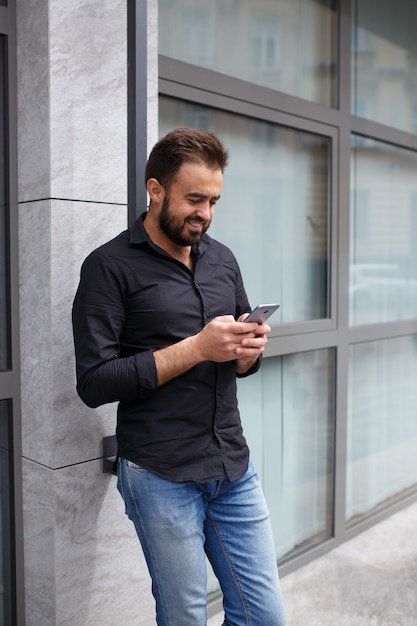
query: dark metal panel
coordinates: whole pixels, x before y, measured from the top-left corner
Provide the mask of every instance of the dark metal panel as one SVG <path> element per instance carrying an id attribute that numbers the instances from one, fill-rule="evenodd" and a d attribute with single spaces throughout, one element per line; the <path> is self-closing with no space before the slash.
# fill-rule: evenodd
<path id="1" fill-rule="evenodd" d="M 110 436 L 102 438 L 103 454 L 103 473 L 117 474 L 115 464 L 117 457 L 117 452 L 118 448 L 117 439 L 115 435 Z"/>
<path id="2" fill-rule="evenodd" d="M 11 398 L 13 394 L 13 385 L 14 375 L 11 371 L 9 372 L 0 372 L 0 400 L 3 399 Z"/>
<path id="3" fill-rule="evenodd" d="M 128 66 L 128 221 L 131 226 L 146 205 L 146 191 L 142 177 L 147 159 L 147 44 L 148 0 L 128 0 L 127 10 Z"/>
<path id="4" fill-rule="evenodd" d="M 7 11 L 8 33 L 8 72 L 9 76 L 8 91 L 8 104 L 9 194 L 10 218 L 10 263 L 11 297 L 12 341 L 12 363 L 13 371 L 9 374 L 1 374 L 0 378 L 5 380 L 7 386 L 10 382 L 9 395 L 12 399 L 13 433 L 13 486 L 14 528 L 15 586 L 15 617 L 17 626 L 23 626 L 25 622 L 24 579 L 22 479 L 22 464 L 20 388 L 20 349 L 19 326 L 19 307 L 18 292 L 19 288 L 18 237 L 17 182 L 17 74 L 16 47 L 16 2 L 10 2 L 7 9 L 2 8 L 0 12 L 0 29 L 2 25 L 2 17 Z"/>
<path id="5" fill-rule="evenodd" d="M 11 23 L 11 28 L 13 32 L 13 24 L 12 22 L 13 18 L 11 14 L 11 10 L 5 7 L 0 7 L 0 34 L 9 34 L 10 30 L 9 20 Z"/>

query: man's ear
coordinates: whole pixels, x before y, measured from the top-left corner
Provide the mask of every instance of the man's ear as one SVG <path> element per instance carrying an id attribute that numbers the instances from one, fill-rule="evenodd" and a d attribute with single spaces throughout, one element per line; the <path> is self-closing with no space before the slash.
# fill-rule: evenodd
<path id="1" fill-rule="evenodd" d="M 151 178 L 147 180 L 146 186 L 147 190 L 150 200 L 156 204 L 160 204 L 162 202 L 165 190 L 156 178 Z"/>

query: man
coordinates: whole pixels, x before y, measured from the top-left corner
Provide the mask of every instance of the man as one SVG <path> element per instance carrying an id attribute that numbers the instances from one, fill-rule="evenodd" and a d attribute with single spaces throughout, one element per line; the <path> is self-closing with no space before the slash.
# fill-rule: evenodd
<path id="1" fill-rule="evenodd" d="M 270 329 L 269 325 L 243 322 L 250 308 L 237 263 L 229 249 L 205 234 L 220 196 L 223 172 L 228 160 L 227 152 L 215 134 L 194 129 L 180 128 L 169 133 L 154 146 L 146 166 L 145 181 L 150 200 L 149 208 L 130 229 L 91 253 L 84 262 L 73 309 L 73 320 L 77 367 L 77 388 L 80 396 L 90 408 L 118 400 L 118 487 L 126 506 L 126 512 L 135 525 L 152 579 L 152 589 L 156 602 L 157 623 L 161 626 L 203 626 L 206 622 L 206 554 L 224 592 L 225 625 L 283 626 L 284 618 L 268 510 L 243 437 L 236 397 L 236 378 L 257 372 Z"/>

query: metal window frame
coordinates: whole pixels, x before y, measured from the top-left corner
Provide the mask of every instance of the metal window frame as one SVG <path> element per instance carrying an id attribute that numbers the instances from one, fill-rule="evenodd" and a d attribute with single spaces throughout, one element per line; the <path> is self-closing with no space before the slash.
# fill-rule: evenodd
<path id="1" fill-rule="evenodd" d="M 257 102 L 232 98 L 230 95 L 219 94 L 210 89 L 208 84 L 209 80 L 215 83 L 216 79 L 215 73 L 206 70 L 206 89 L 196 89 L 176 80 L 171 80 L 165 76 L 171 72 L 171 63 L 165 66 L 164 57 L 160 61 L 160 77 L 159 90 L 161 95 L 206 106 L 233 114 L 241 115 L 245 117 L 269 122 L 298 131 L 319 135 L 330 140 L 330 151 L 329 176 L 334 177 L 338 168 L 337 155 L 339 151 L 338 144 L 338 131 L 336 127 L 321 120 L 302 119 L 292 113 L 273 110 L 269 107 L 262 106 Z M 327 331 L 336 329 L 337 325 L 336 272 L 331 272 L 330 279 L 330 291 L 331 297 L 329 318 L 288 324 L 274 325 L 269 339 L 285 336 L 290 337 L 303 333 Z M 329 190 L 329 259 L 331 268 L 336 266 L 337 237 L 338 228 L 337 201 L 337 188 L 330 179 Z M 190 78 L 194 74 L 200 79 L 200 72 L 190 65 L 185 74 Z M 180 73 L 184 68 L 184 63 L 178 61 Z"/>
<path id="2" fill-rule="evenodd" d="M 284 324 L 274 328 L 267 346 L 265 357 L 323 348 L 335 348 L 335 399 L 334 478 L 333 537 L 281 566 L 281 574 L 289 573 L 378 522 L 417 499 L 417 493 L 413 493 L 390 503 L 384 508 L 351 527 L 345 521 L 347 407 L 349 346 L 354 343 L 417 333 L 417 320 L 378 324 L 362 327 L 350 327 L 348 316 L 349 250 L 350 147 L 352 132 L 417 151 L 417 136 L 354 116 L 350 109 L 351 87 L 351 37 L 353 0 L 339 0 L 337 8 L 338 41 L 337 56 L 337 107 L 330 108 L 238 79 L 160 55 L 159 60 L 159 94 L 166 96 L 296 128 L 329 136 L 333 145 L 331 195 L 332 199 L 331 264 L 332 314 L 329 320 L 299 324 Z"/>
<path id="3" fill-rule="evenodd" d="M 334 403 L 335 416 L 342 415 L 341 419 L 334 423 L 333 526 L 333 537 L 286 561 L 279 566 L 282 576 L 325 553 L 344 540 L 345 491 L 344 487 L 346 458 L 345 447 L 346 417 L 346 404 L 341 401 L 341 386 L 346 388 L 348 344 L 347 333 L 340 337 L 341 326 L 347 329 L 348 320 L 344 313 L 347 303 L 340 300 L 338 287 L 341 271 L 348 277 L 348 267 L 341 266 L 338 255 L 346 228 L 349 205 L 349 185 L 344 189 L 340 183 L 343 171 L 349 182 L 350 155 L 343 160 L 341 144 L 349 128 L 349 122 L 342 123 L 350 115 L 350 111 L 327 107 L 260 86 L 204 69 L 160 55 L 159 60 L 159 95 L 176 98 L 304 131 L 316 133 L 331 138 L 330 170 L 331 174 L 330 195 L 330 262 L 332 269 L 330 276 L 331 310 L 329 319 L 274 326 L 266 348 L 265 358 L 287 354 L 326 348 L 334 349 L 335 368 L 334 375 L 335 382 Z M 342 24 L 351 27 L 339 12 L 339 39 L 338 60 L 341 68 L 342 51 L 350 44 L 350 35 L 342 34 Z M 340 94 L 336 101 L 349 102 L 345 82 L 339 79 Z M 217 600 L 210 607 L 211 615 L 221 608 Z M 345 64 L 345 75 L 349 76 L 349 60 Z M 347 252 L 349 245 L 348 241 L 343 245 Z"/>
<path id="4" fill-rule="evenodd" d="M 128 195 L 128 225 L 131 227 L 146 205 L 146 191 L 142 178 L 137 174 L 144 171 L 147 159 L 147 129 L 148 117 L 147 113 L 148 91 L 147 85 L 148 61 L 147 41 L 148 35 L 148 1 L 128 0 L 127 5 L 127 58 L 128 106 L 128 179 L 127 183 Z"/>
<path id="5" fill-rule="evenodd" d="M 350 327 L 348 317 L 350 176 L 351 134 L 356 133 L 417 151 L 417 136 L 351 115 L 351 30 L 355 0 L 337 0 L 337 61 L 336 106 L 331 108 L 172 59 L 159 54 L 159 94 L 292 127 L 329 136 L 332 141 L 331 170 L 332 174 L 331 187 L 331 317 L 327 320 L 314 321 L 303 324 L 283 324 L 274 329 L 266 350 L 265 357 L 325 348 L 335 349 L 335 397 L 333 507 L 333 537 L 286 562 L 280 567 L 281 575 L 286 574 L 322 555 L 417 499 L 417 490 L 390 502 L 384 507 L 351 526 L 345 520 L 347 411 L 349 346 L 360 341 L 369 341 L 417 333 L 417 319 L 359 327 Z M 129 54 L 129 180 L 133 190 L 133 180 L 146 164 L 147 84 L 146 28 L 148 3 L 157 4 L 157 0 L 128 0 L 128 6 L 135 4 L 142 17 L 129 18 L 129 37 L 134 39 L 136 48 L 131 46 Z M 136 218 L 136 207 L 142 205 L 143 199 L 136 185 L 136 191 L 129 193 L 129 224 Z M 209 604 L 209 614 L 213 615 L 221 609 L 220 600 L 213 599 Z"/>
<path id="6" fill-rule="evenodd" d="M 10 288 L 11 344 L 11 370 L 0 374 L 0 399 L 10 399 L 12 407 L 12 443 L 13 465 L 12 505 L 14 516 L 14 524 L 12 530 L 12 551 L 14 587 L 14 624 L 23 626 L 25 621 L 24 610 L 24 575 L 23 530 L 22 473 L 20 376 L 19 306 L 18 239 L 17 159 L 17 92 L 16 31 L 16 2 L 9 2 L 7 7 L 0 7 L 0 34 L 7 36 L 8 105 L 7 118 L 8 164 L 9 226 L 10 256 L 9 260 Z"/>
<path id="7" fill-rule="evenodd" d="M 417 499 L 417 492 L 409 493 L 349 527 L 345 521 L 347 407 L 349 346 L 354 343 L 417 333 L 417 320 L 380 324 L 363 327 L 349 327 L 348 311 L 349 248 L 350 146 L 352 132 L 417 151 L 417 136 L 354 116 L 350 112 L 351 42 L 352 12 L 354 0 L 338 0 L 337 7 L 338 48 L 337 53 L 337 107 L 331 108 L 324 106 L 172 59 L 159 55 L 159 93 L 163 95 L 308 131 L 326 134 L 332 138 L 332 184 L 331 264 L 332 314 L 329 320 L 299 324 L 284 324 L 273 332 L 265 356 L 277 356 L 294 352 L 324 348 L 335 348 L 335 401 L 333 537 L 288 561 L 280 567 L 282 576 L 320 556 Z M 136 92 L 129 109 L 129 180 L 136 179 L 138 171 L 142 171 L 146 162 L 146 141 L 143 134 L 147 125 L 146 80 L 147 73 L 146 34 L 143 30 L 147 15 L 147 2 L 137 4 L 142 12 L 142 28 L 137 18 L 131 21 L 130 36 L 135 39 L 136 51 L 130 51 L 130 64 L 134 60 L 135 69 L 130 65 L 130 89 Z M 129 223 L 136 217 L 136 207 L 141 205 L 140 192 L 129 193 Z M 220 610 L 220 600 L 213 600 L 208 608 L 210 616 Z M 127 0 L 134 5 L 136 0 Z"/>

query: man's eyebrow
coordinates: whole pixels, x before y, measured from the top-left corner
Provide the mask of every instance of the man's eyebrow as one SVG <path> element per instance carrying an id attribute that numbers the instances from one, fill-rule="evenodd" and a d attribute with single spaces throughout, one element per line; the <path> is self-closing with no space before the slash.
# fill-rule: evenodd
<path id="1" fill-rule="evenodd" d="M 200 192 L 190 192 L 186 194 L 186 197 L 190 198 L 194 198 L 205 199 L 209 198 L 216 201 L 220 199 L 220 194 L 213 196 L 212 197 L 207 194 L 204 194 Z"/>

